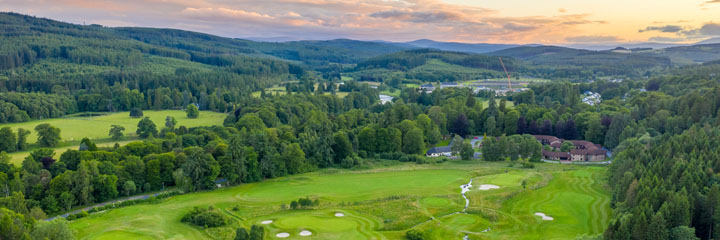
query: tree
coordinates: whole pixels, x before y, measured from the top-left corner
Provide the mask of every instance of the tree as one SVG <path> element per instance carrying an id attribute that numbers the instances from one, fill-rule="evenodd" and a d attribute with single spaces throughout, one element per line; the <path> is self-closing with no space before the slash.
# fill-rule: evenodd
<path id="1" fill-rule="evenodd" d="M 561 146 L 560 151 L 563 152 L 570 152 L 570 150 L 575 149 L 575 145 L 570 141 L 564 141 Z"/>
<path id="2" fill-rule="evenodd" d="M 348 137 L 345 133 L 341 131 L 334 134 L 333 137 L 333 142 L 331 146 L 333 150 L 335 163 L 340 163 L 344 159 L 349 156 L 353 155 L 353 149 Z"/>
<path id="3" fill-rule="evenodd" d="M 518 133 L 518 123 L 520 116 L 520 115 L 517 111 L 513 110 L 511 111 L 510 111 L 504 115 L 504 133 L 509 136 Z"/>
<path id="4" fill-rule="evenodd" d="M 461 159 L 464 160 L 471 160 L 474 155 L 474 151 L 471 144 L 469 143 L 463 143 L 462 145 L 462 149 L 460 153 Z"/>
<path id="5" fill-rule="evenodd" d="M 364 151 L 369 152 L 371 153 L 376 152 L 376 131 L 373 129 L 369 127 L 364 127 L 358 134 L 359 148 Z"/>
<path id="6" fill-rule="evenodd" d="M 220 172 L 220 167 L 216 160 L 208 153 L 204 149 L 197 147 L 189 147 L 183 151 L 186 156 L 186 162 L 182 166 L 183 172 L 190 178 L 192 185 L 192 189 L 210 189 L 214 187 L 214 183 Z"/>
<path id="7" fill-rule="evenodd" d="M 236 230 L 236 233 L 235 240 L 249 240 L 250 238 L 250 236 L 246 228 L 241 227 Z"/>
<path id="8" fill-rule="evenodd" d="M 469 132 L 469 123 L 467 117 L 463 114 L 462 113 L 458 115 L 458 116 L 453 122 L 451 128 L 451 132 L 461 136 L 462 137 L 466 137 Z"/>
<path id="9" fill-rule="evenodd" d="M 171 131 L 174 130 L 177 123 L 177 121 L 174 117 L 170 116 L 167 116 L 165 120 L 165 127 L 171 130 Z"/>
<path id="10" fill-rule="evenodd" d="M 17 139 L 17 150 L 25 150 L 27 147 L 27 139 L 31 132 L 32 131 L 21 128 L 18 128 L 17 131 L 18 138 Z"/>
<path id="11" fill-rule="evenodd" d="M 263 240 L 264 238 L 264 232 L 265 230 L 263 226 L 253 225 L 251 227 L 250 235 L 250 239 L 253 240 Z"/>
<path id="12" fill-rule="evenodd" d="M 497 141 L 494 137 L 489 137 L 484 139 L 483 140 L 483 145 L 482 152 L 483 160 L 488 161 L 499 161 L 503 160 L 501 157 L 502 153 L 499 145 Z"/>
<path id="13" fill-rule="evenodd" d="M 78 150 L 83 151 L 97 151 L 98 149 L 95 143 L 94 143 L 88 138 L 86 137 L 81 140 L 80 149 Z"/>
<path id="14" fill-rule="evenodd" d="M 485 133 L 489 135 L 490 136 L 497 136 L 496 132 L 496 122 L 495 117 L 489 117 L 485 123 Z"/>
<path id="15" fill-rule="evenodd" d="M 17 145 L 16 136 L 15 134 L 10 127 L 4 127 L 0 129 L 0 151 L 11 152 L 12 152 L 16 151 Z"/>
<path id="16" fill-rule="evenodd" d="M 125 196 L 129 196 L 135 193 L 137 190 L 135 183 L 132 181 L 125 181 L 123 185 L 123 192 Z"/>
<path id="17" fill-rule="evenodd" d="M 475 107 L 476 103 L 476 100 L 474 95 L 472 94 L 468 94 L 466 98 L 465 105 L 470 108 L 471 108 Z"/>
<path id="18" fill-rule="evenodd" d="M 130 111 L 129 116 L 132 118 L 140 118 L 144 115 L 142 110 L 138 108 L 132 108 Z"/>
<path id="19" fill-rule="evenodd" d="M 305 154 L 298 143 L 293 143 L 286 146 L 283 151 L 282 156 L 283 160 L 285 161 L 285 165 L 289 174 L 293 174 L 302 173 L 307 171 Z"/>
<path id="20" fill-rule="evenodd" d="M 196 118 L 198 117 L 200 112 L 199 111 L 198 107 L 194 104 L 189 104 L 186 109 L 186 113 L 188 118 Z"/>
<path id="21" fill-rule="evenodd" d="M 32 239 L 55 240 L 71 240 L 75 239 L 71 230 L 70 230 L 66 220 L 63 218 L 58 218 L 52 221 L 38 221 L 31 233 Z"/>
<path id="22" fill-rule="evenodd" d="M 417 128 L 414 128 L 407 133 L 403 139 L 403 152 L 410 154 L 422 154 L 424 147 L 424 142 L 422 130 Z"/>
<path id="23" fill-rule="evenodd" d="M 142 119 L 142 120 L 138 122 L 136 134 L 138 134 L 139 137 L 143 138 L 154 137 L 156 136 L 158 132 L 156 126 L 152 120 L 148 117 L 146 117 Z"/>
<path id="24" fill-rule="evenodd" d="M 112 125 L 110 130 L 109 133 L 112 139 L 116 140 L 121 139 L 124 135 L 125 128 L 123 126 L 117 125 Z"/>
<path id="25" fill-rule="evenodd" d="M 452 139 L 450 143 L 451 145 L 451 149 L 452 155 L 459 155 L 463 147 L 463 138 L 458 135 L 455 135 Z"/>
<path id="26" fill-rule="evenodd" d="M 49 124 L 45 123 L 46 124 L 40 124 L 35 127 L 35 131 L 38 136 L 38 142 L 41 146 L 48 147 L 54 147 L 58 144 L 61 139 L 61 129 L 54 127 Z"/>

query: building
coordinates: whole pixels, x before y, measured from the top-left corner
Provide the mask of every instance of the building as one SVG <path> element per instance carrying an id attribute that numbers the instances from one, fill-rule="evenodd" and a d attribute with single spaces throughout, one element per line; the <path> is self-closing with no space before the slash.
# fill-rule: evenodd
<path id="1" fill-rule="evenodd" d="M 434 157 L 445 156 L 450 157 L 452 154 L 451 147 L 449 146 L 445 146 L 443 147 L 435 147 L 428 150 L 426 154 L 427 157 Z"/>
<path id="2" fill-rule="evenodd" d="M 384 95 L 380 94 L 379 97 L 381 104 L 383 104 L 387 103 L 392 102 L 392 99 L 393 101 L 394 97 L 388 95 Z"/>
<path id="3" fill-rule="evenodd" d="M 461 87 L 462 85 L 455 82 L 442 82 L 440 88 L 443 89 L 441 88 L 457 87 Z"/>
<path id="4" fill-rule="evenodd" d="M 542 154 L 544 158 L 544 159 L 551 160 L 562 161 L 566 161 L 570 160 L 571 156 L 570 153 L 564 152 L 556 152 L 544 150 L 542 150 Z"/>
<path id="5" fill-rule="evenodd" d="M 600 103 L 602 99 L 601 95 L 599 93 L 595 93 L 590 91 L 587 91 L 583 94 L 586 95 L 582 100 L 582 102 L 590 105 L 593 106 Z"/>
<path id="6" fill-rule="evenodd" d="M 551 160 L 582 162 L 596 162 L 605 161 L 608 151 L 602 148 L 602 146 L 585 140 L 567 140 L 572 143 L 575 149 L 571 149 L 570 152 L 558 152 L 543 150 L 542 153 L 544 159 Z M 566 140 L 563 140 L 554 136 L 542 135 L 533 135 L 541 144 L 550 146 L 555 150 L 560 149 Z"/>
<path id="7" fill-rule="evenodd" d="M 431 84 L 424 84 L 420 86 L 419 89 L 422 90 L 427 91 L 425 92 L 430 93 L 435 90 L 435 87 Z"/>

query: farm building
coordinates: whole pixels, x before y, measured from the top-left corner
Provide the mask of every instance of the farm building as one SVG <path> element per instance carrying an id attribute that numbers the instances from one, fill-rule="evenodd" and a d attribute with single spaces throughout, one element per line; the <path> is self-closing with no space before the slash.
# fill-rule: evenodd
<path id="1" fill-rule="evenodd" d="M 424 84 L 419 87 L 419 89 L 422 91 L 423 90 L 427 92 L 428 93 L 430 93 L 435 90 L 435 87 L 431 84 Z"/>

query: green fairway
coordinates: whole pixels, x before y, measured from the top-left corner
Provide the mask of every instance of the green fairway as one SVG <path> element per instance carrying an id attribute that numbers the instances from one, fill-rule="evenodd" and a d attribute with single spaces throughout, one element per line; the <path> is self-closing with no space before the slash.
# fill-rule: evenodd
<path id="1" fill-rule="evenodd" d="M 288 233 L 288 239 L 404 239 L 404 233 L 411 228 L 423 231 L 428 239 L 460 239 L 468 234 L 473 239 L 572 239 L 581 234 L 599 234 L 606 226 L 610 215 L 609 196 L 600 183 L 605 168 L 566 166 L 555 164 L 542 164 L 535 169 L 508 168 L 505 163 L 451 161 L 434 165 L 403 164 L 392 167 L 362 171 L 328 170 L 205 192 L 193 193 L 172 197 L 158 204 L 142 204 L 98 213 L 71 222 L 71 227 L 80 239 L 231 239 L 236 228 L 256 224 L 265 226 L 267 239 L 276 239 L 275 234 Z M 229 226 L 204 229 L 181 223 L 179 218 L 197 206 L 214 206 L 231 219 Z M 320 206 L 304 210 L 291 210 L 282 207 L 302 197 L 320 200 Z M 466 204 L 460 193 L 460 186 L 473 178 L 473 186 L 467 195 L 470 200 L 470 207 L 467 213 L 460 213 Z M 483 184 L 493 184 L 501 188 L 484 191 L 478 188 Z M 554 221 L 543 221 L 535 212 L 541 212 L 553 217 Z M 300 236 L 302 231 L 309 231 L 312 236 Z M 527 183 L 527 189 L 523 189 L 522 181 Z"/>
<path id="2" fill-rule="evenodd" d="M 16 132 L 18 127 L 33 131 L 28 139 L 28 143 L 35 143 L 37 138 L 34 128 L 40 124 L 47 123 L 61 129 L 62 142 L 67 142 L 80 141 L 83 137 L 88 137 L 94 140 L 109 138 L 109 130 L 112 125 L 120 125 L 126 128 L 125 136 L 134 136 L 140 119 L 129 117 L 129 112 L 117 112 L 99 116 L 91 117 L 72 117 L 37 120 L 28 122 L 7 124 L 0 124 L 0 127 L 10 126 Z M 178 121 L 177 126 L 195 127 L 200 126 L 222 125 L 224 119 L 227 114 L 207 111 L 201 111 L 199 117 L 195 119 L 186 118 L 186 112 L 179 110 L 174 110 L 154 111 L 146 110 L 143 115 L 151 118 L 159 130 L 163 127 L 167 116 L 174 116 Z"/>

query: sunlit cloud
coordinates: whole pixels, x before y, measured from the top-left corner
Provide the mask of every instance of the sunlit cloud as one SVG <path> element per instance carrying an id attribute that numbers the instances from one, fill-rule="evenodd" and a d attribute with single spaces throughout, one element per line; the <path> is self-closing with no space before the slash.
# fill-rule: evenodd
<path id="1" fill-rule="evenodd" d="M 566 39 L 568 42 L 577 43 L 607 43 L 618 42 L 622 41 L 622 39 L 616 36 L 575 36 L 571 37 L 567 37 Z"/>
<path id="2" fill-rule="evenodd" d="M 618 24 L 617 19 L 601 18 L 590 9 L 584 12 L 576 7 L 558 6 L 551 7 L 545 14 L 511 14 L 489 7 L 494 0 L 470 1 L 422 0 L 126 0 L 122 1 L 100 0 L 0 0 L 0 9 L 77 23 L 96 23 L 112 26 L 133 26 L 178 28 L 236 38 L 255 37 L 289 37 L 297 39 L 323 39 L 346 38 L 365 40 L 409 41 L 422 38 L 444 41 L 505 43 L 542 43 L 547 44 L 604 41 L 635 41 L 648 39 L 651 32 L 689 39 L 712 35 L 718 31 L 713 24 L 707 25 L 672 22 L 681 17 L 652 18 L 643 29 L 625 29 L 623 34 L 612 27 Z M 698 0 L 698 3 L 714 3 L 720 0 L 704 1 Z"/>

